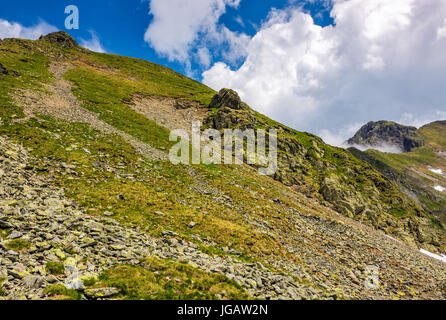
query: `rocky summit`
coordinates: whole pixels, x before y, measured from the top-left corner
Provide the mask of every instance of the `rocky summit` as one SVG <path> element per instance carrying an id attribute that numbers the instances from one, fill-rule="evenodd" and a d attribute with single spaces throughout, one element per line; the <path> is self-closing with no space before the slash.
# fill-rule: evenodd
<path id="1" fill-rule="evenodd" d="M 45 36 L 41 36 L 39 40 L 46 40 L 59 46 L 66 49 L 70 49 L 74 48 L 79 47 L 78 43 L 68 34 L 66 32 L 60 31 L 61 32 L 57 32 L 49 34 Z"/>
<path id="2" fill-rule="evenodd" d="M 80 47 L 67 33 L 59 32 L 36 40 L 4 39 L 0 46 L 0 299 L 12 300 L 71 299 L 75 300 L 142 299 L 275 299 L 446 299 L 446 264 L 440 260 L 446 252 L 446 237 L 441 187 L 445 170 L 445 125 L 441 122 L 422 127 L 416 133 L 423 137 L 424 144 L 412 150 L 410 158 L 399 158 L 373 151 L 347 150 L 326 145 L 318 136 L 291 129 L 260 114 L 243 102 L 235 91 L 226 88 L 217 92 L 167 68 L 142 60 L 92 52 Z M 190 130 L 193 121 L 203 123 L 202 129 L 275 129 L 278 134 L 278 170 L 274 176 L 259 175 L 259 165 L 177 165 L 169 162 L 169 151 L 175 143 L 169 139 L 171 131 L 178 129 Z"/>
<path id="3" fill-rule="evenodd" d="M 379 121 L 377 122 L 370 122 L 363 126 L 352 138 L 347 141 L 348 145 L 367 146 L 372 148 L 385 145 L 398 147 L 402 152 L 409 152 L 413 149 L 420 147 L 424 145 L 424 141 L 423 137 L 417 134 L 417 128 L 403 125 L 388 121 Z"/>

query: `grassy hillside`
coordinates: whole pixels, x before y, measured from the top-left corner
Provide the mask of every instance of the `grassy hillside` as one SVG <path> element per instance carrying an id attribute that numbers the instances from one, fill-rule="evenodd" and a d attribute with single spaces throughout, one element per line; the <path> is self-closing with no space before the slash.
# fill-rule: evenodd
<path id="1" fill-rule="evenodd" d="M 262 128 L 267 129 L 274 128 L 278 130 L 278 146 L 279 152 L 278 171 L 273 178 L 297 191 L 315 198 L 343 214 L 347 216 L 372 226 L 409 243 L 420 243 L 436 246 L 444 241 L 444 233 L 438 231 L 437 226 L 432 224 L 431 217 L 410 197 L 402 192 L 397 185 L 370 165 L 354 156 L 347 150 L 330 146 L 324 143 L 320 138 L 308 133 L 296 131 L 273 121 L 247 107 L 238 108 L 222 103 L 219 107 L 215 108 L 207 120 L 207 126 L 221 130 L 225 128 Z M 224 96 L 227 90 L 222 90 L 219 95 Z M 230 100 L 237 101 L 238 96 Z"/>
<path id="2" fill-rule="evenodd" d="M 86 289 L 95 290 L 107 285 L 118 289 L 115 297 L 124 299 L 219 298 L 324 299 L 402 297 L 432 297 L 442 293 L 433 287 L 424 291 L 423 284 L 427 278 L 442 285 L 441 268 L 401 243 L 390 239 L 355 221 L 359 221 L 400 239 L 413 247 L 422 246 L 433 251 L 446 244 L 443 231 L 433 227 L 422 208 L 398 189 L 396 185 L 366 163 L 352 156 L 349 151 L 325 145 L 319 137 L 284 127 L 247 107 L 239 111 L 223 104 L 213 109 L 207 108 L 216 92 L 167 68 L 141 60 L 91 52 L 72 44 L 68 35 L 61 33 L 35 41 L 7 39 L 0 42 L 0 62 L 9 72 L 0 75 L 0 135 L 8 139 L 1 154 L 6 160 L 1 165 L 19 161 L 16 152 L 8 149 L 8 145 L 22 145 L 30 154 L 29 163 L 19 166 L 17 176 L 30 176 L 20 170 L 25 170 L 48 182 L 47 189 L 58 188 L 77 210 L 85 214 L 81 226 L 75 225 L 73 244 L 65 246 L 47 240 L 36 243 L 33 238 L 26 239 L 30 244 L 21 254 L 32 259 L 43 250 L 59 264 L 77 256 L 80 265 L 96 265 L 94 281 L 85 281 Z M 279 130 L 279 170 L 274 179 L 258 174 L 254 167 L 229 165 L 174 165 L 165 159 L 171 144 L 167 127 L 133 109 L 135 96 L 193 102 L 207 113 L 207 125 L 221 129 L 218 119 L 233 119 L 232 127 L 275 128 Z M 21 231 L 44 227 L 38 235 L 51 233 L 51 223 L 38 224 L 40 211 L 28 221 L 16 215 L 20 207 L 27 207 L 29 187 L 20 185 L 17 192 L 7 191 L 17 186 L 12 181 L 0 202 L 0 222 L 0 242 L 7 243 L 16 226 L 26 224 Z M 366 266 L 380 264 L 383 285 L 375 292 L 366 291 L 359 283 L 367 277 Z M 144 243 L 147 236 L 156 243 L 148 254 L 154 255 L 148 259 L 136 250 L 117 254 L 124 248 L 107 242 Z M 61 280 L 52 287 L 43 280 L 44 297 L 63 298 L 79 298 L 79 293 L 64 290 Z M 401 280 L 395 285 L 393 279 L 408 265 L 415 271 L 405 276 L 418 285 L 414 289 Z M 49 214 L 57 214 L 53 221 L 64 221 L 72 214 L 57 216 L 59 207 L 44 199 Z M 103 231 L 115 223 L 129 230 L 102 237 Z M 19 296 L 18 285 L 8 283 L 7 289 Z M 78 246 L 91 248 L 90 256 L 75 250 Z M 26 184 L 28 179 L 19 178 L 18 182 Z M 25 272 L 36 274 L 36 267 Z M 87 241 L 90 236 L 100 240 Z"/>

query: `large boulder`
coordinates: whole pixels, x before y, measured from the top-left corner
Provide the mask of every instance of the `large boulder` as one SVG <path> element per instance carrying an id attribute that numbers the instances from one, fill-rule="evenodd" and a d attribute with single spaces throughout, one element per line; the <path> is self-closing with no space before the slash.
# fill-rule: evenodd
<path id="1" fill-rule="evenodd" d="M 241 100 L 237 92 L 233 90 L 229 89 L 221 89 L 218 94 L 214 96 L 211 102 L 209 107 L 219 109 L 223 107 L 227 107 L 231 109 L 241 110 L 244 109 L 248 109 L 248 106 L 244 103 Z"/>

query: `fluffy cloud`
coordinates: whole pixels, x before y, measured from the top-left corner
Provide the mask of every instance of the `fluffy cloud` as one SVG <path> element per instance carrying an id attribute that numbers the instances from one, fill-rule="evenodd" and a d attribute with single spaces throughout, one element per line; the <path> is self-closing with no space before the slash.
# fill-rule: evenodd
<path id="1" fill-rule="evenodd" d="M 90 30 L 91 38 L 90 40 L 81 39 L 80 44 L 83 47 L 95 52 L 104 53 L 106 52 L 98 37 L 96 33 Z"/>
<path id="2" fill-rule="evenodd" d="M 212 58 L 211 52 L 207 48 L 215 45 L 222 46 L 227 46 L 229 54 L 225 58 L 230 63 L 238 59 L 246 53 L 242 47 L 249 41 L 249 37 L 233 32 L 218 23 L 220 17 L 225 13 L 227 6 L 232 7 L 238 7 L 240 0 L 196 0 L 192 1 L 178 0 L 151 0 L 150 5 L 150 13 L 154 18 L 145 33 L 144 39 L 148 43 L 160 54 L 168 57 L 171 61 L 175 60 L 187 64 L 192 57 L 198 60 L 203 65 L 210 65 Z M 197 47 L 201 48 L 198 51 L 193 49 Z"/>
<path id="3" fill-rule="evenodd" d="M 298 129 L 317 133 L 336 145 L 351 136 L 354 130 L 370 120 L 390 120 L 415 123 L 419 125 L 428 120 L 434 120 L 445 116 L 446 106 L 446 91 L 443 86 L 446 75 L 446 60 L 443 55 L 446 50 L 446 1 L 433 0 L 334 0 L 331 14 L 335 21 L 335 25 L 323 28 L 316 25 L 311 17 L 296 7 L 281 11 L 273 10 L 257 34 L 248 41 L 246 47 L 247 59 L 239 69 L 233 70 L 226 63 L 216 63 L 203 74 L 203 82 L 217 90 L 224 86 L 234 88 L 254 108 L 278 120 Z"/>
<path id="4" fill-rule="evenodd" d="M 36 40 L 41 36 L 52 32 L 59 31 L 55 26 L 50 25 L 43 21 L 41 21 L 36 25 L 29 27 L 25 27 L 19 23 L 15 22 L 10 22 L 6 20 L 0 19 L 0 39 L 9 38 L 18 38 Z"/>

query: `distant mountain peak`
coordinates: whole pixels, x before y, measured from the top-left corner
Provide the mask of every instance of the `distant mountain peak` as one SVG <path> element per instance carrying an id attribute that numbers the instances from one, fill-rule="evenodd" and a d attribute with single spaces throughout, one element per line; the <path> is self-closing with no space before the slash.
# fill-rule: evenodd
<path id="1" fill-rule="evenodd" d="M 379 147 L 383 145 L 395 146 L 399 148 L 404 152 L 409 152 L 414 149 L 424 145 L 424 140 L 417 132 L 417 128 L 403 125 L 390 121 L 379 121 L 375 122 L 371 121 L 362 127 L 352 138 L 347 141 L 348 144 L 353 145 L 375 147 Z"/>

